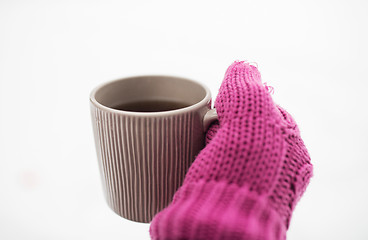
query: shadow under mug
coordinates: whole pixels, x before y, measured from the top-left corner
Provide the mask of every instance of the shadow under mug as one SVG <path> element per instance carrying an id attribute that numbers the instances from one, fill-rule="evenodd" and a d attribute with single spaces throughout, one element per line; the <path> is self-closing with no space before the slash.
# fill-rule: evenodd
<path id="1" fill-rule="evenodd" d="M 92 121 L 100 173 L 105 197 L 110 208 L 119 215 L 130 220 L 147 223 L 151 221 L 154 215 L 167 206 L 172 200 L 173 195 L 181 185 L 187 171 L 195 157 L 204 146 L 206 129 L 217 117 L 215 109 L 211 109 L 211 96 L 208 88 L 197 82 L 183 78 L 167 76 L 136 76 L 117 80 L 102 84 L 92 91 L 90 97 Z M 185 103 L 186 107 L 172 110 L 156 112 L 138 112 L 115 109 L 118 105 L 144 101 L 171 101 Z"/>

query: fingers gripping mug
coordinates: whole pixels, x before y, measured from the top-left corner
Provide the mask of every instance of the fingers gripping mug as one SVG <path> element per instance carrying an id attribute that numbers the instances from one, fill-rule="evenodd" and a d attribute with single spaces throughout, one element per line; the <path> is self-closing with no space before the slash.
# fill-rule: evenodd
<path id="1" fill-rule="evenodd" d="M 100 85 L 91 92 L 90 101 L 92 120 L 99 166 L 105 197 L 111 209 L 124 218 L 139 222 L 150 222 L 154 215 L 170 203 L 174 194 L 181 184 L 187 171 L 195 157 L 204 146 L 206 129 L 217 117 L 215 110 L 211 108 L 211 96 L 208 88 L 192 80 L 177 77 L 163 76 L 136 76 L 117 80 Z"/>

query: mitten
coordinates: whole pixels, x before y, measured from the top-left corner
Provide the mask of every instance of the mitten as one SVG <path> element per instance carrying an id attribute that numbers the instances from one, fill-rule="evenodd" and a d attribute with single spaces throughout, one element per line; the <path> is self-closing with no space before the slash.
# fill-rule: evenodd
<path id="1" fill-rule="evenodd" d="M 175 194 L 172 203 L 153 218 L 150 228 L 151 239 L 209 239 L 213 240 L 218 239 L 275 240 L 285 239 L 293 210 L 308 185 L 312 172 L 312 167 L 309 155 L 303 142 L 297 125 L 289 113 L 274 103 L 266 86 L 262 84 L 260 74 L 256 67 L 245 62 L 235 62 L 227 70 L 215 102 L 215 107 L 218 114 L 218 123 L 211 126 L 207 134 L 207 145 L 198 155 L 186 174 L 183 184 Z"/>

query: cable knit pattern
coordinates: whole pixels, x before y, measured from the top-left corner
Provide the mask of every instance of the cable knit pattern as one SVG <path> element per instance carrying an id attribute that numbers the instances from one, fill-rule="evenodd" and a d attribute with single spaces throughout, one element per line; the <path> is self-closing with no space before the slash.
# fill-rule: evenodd
<path id="1" fill-rule="evenodd" d="M 176 193 L 171 204 L 155 216 L 150 227 L 151 239 L 224 239 L 273 240 L 286 239 L 286 235 L 293 209 L 305 190 L 312 174 L 312 168 L 309 155 L 300 136 L 299 129 L 290 114 L 274 103 L 266 86 L 262 84 L 260 74 L 256 67 L 244 62 L 235 62 L 228 69 L 216 99 L 215 106 L 219 119 L 218 123 L 212 125 L 207 134 L 207 145 L 199 154 L 187 173 L 183 185 Z"/>

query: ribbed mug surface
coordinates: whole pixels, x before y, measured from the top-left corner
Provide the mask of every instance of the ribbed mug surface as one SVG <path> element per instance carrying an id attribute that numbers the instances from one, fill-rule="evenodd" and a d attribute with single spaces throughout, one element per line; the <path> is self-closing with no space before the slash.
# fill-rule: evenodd
<path id="1" fill-rule="evenodd" d="M 98 160 L 105 196 L 109 206 L 114 212 L 127 219 L 139 222 L 150 222 L 154 215 L 170 203 L 174 194 L 181 184 L 187 171 L 195 157 L 204 146 L 204 137 L 203 120 L 205 115 L 210 109 L 211 102 L 209 92 L 201 102 L 189 107 L 178 110 L 153 113 L 139 113 L 120 111 L 103 106 L 91 100 L 91 114 Z"/>

